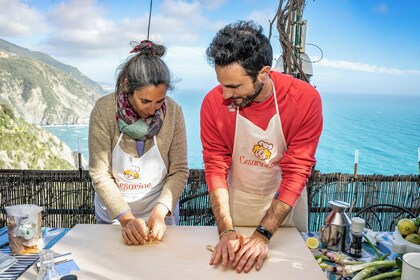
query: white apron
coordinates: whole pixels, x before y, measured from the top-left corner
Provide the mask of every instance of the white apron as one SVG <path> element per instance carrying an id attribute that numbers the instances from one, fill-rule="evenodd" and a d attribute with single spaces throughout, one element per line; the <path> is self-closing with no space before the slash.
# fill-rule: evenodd
<path id="1" fill-rule="evenodd" d="M 122 132 L 112 152 L 112 173 L 115 179 L 116 183 L 122 194 L 124 199 L 128 204 L 133 215 L 137 218 L 147 220 L 159 197 L 163 188 L 164 180 L 167 174 L 167 168 L 162 158 L 157 145 L 156 136 L 153 137 L 154 145 L 145 153 L 139 158 L 134 157 L 124 152 L 119 145 L 123 135 Z M 112 223 L 117 221 L 111 219 L 108 214 L 104 205 L 98 196 L 95 194 L 95 212 L 98 223 Z M 174 216 L 166 216 L 165 223 L 169 225 L 175 225 L 175 220 Z"/>
<path id="2" fill-rule="evenodd" d="M 276 109 L 276 113 L 269 122 L 267 129 L 263 130 L 239 114 L 239 108 L 237 108 L 237 113 L 235 135 L 231 166 L 228 175 L 228 185 L 230 204 L 230 209 L 234 226 L 258 226 L 269 208 L 278 189 L 282 178 L 282 173 L 279 163 L 287 147 L 282 128 L 274 84 L 273 87 L 274 101 Z M 284 226 L 296 226 L 299 231 L 307 231 L 308 212 L 307 205 L 307 193 L 305 188 L 292 209 L 281 225 Z"/>

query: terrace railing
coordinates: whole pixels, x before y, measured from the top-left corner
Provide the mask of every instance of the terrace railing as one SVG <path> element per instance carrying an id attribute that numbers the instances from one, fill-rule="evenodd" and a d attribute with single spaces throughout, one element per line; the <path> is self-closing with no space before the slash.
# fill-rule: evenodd
<path id="1" fill-rule="evenodd" d="M 0 227 L 6 225 L 5 206 L 20 204 L 35 204 L 43 207 L 43 220 L 44 226 L 55 227 L 71 227 L 79 223 L 95 223 L 94 212 L 94 191 L 88 171 L 84 170 L 65 171 L 57 170 L 0 170 Z M 349 202 L 352 206 L 350 217 L 354 216 L 362 209 L 375 204 L 390 204 L 404 208 L 417 216 L 420 214 L 420 175 L 399 175 L 391 176 L 369 175 L 359 175 L 356 179 L 352 175 L 339 173 L 323 174 L 314 170 L 307 183 L 309 216 L 309 231 L 317 231 L 322 226 L 325 216 L 330 212 L 329 201 L 338 200 Z M 184 225 L 214 225 L 215 221 L 211 209 L 203 169 L 192 169 L 185 189 L 180 198 L 180 217 L 179 224 Z M 392 209 L 385 210 L 381 217 L 385 220 L 393 216 Z M 373 229 L 379 231 L 379 227 Z"/>
<path id="2" fill-rule="evenodd" d="M 392 176 L 372 175 L 359 175 L 355 178 L 353 175 L 340 173 L 322 174 L 316 170 L 312 172 L 307 184 L 309 212 L 309 227 L 310 231 L 317 231 L 323 224 L 325 218 L 331 210 L 329 206 L 329 201 L 334 200 L 340 200 L 350 203 L 351 207 L 348 213 L 349 218 L 357 215 L 360 211 L 374 205 L 392 205 L 396 207 L 381 207 L 378 213 L 378 220 L 380 220 L 387 225 L 383 226 L 375 222 L 371 222 L 373 230 L 378 231 L 389 227 L 388 225 L 395 218 L 402 208 L 416 216 L 420 214 L 420 175 L 396 175 Z"/>

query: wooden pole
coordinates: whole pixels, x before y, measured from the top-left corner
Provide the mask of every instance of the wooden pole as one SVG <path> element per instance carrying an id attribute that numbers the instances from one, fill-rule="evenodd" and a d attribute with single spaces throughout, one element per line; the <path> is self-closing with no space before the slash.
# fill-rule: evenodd
<path id="1" fill-rule="evenodd" d="M 81 171 L 83 169 L 82 160 L 82 154 L 80 151 L 78 154 L 78 162 L 79 170 Z"/>
<path id="2" fill-rule="evenodd" d="M 82 176 L 83 165 L 82 158 L 83 146 L 81 138 L 79 138 L 79 143 L 78 160 L 79 174 L 81 180 Z"/>

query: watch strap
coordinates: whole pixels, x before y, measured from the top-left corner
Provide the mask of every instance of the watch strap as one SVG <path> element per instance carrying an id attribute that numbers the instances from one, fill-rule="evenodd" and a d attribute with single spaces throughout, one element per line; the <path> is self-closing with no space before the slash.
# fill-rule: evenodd
<path id="1" fill-rule="evenodd" d="M 255 232 L 256 231 L 262 235 L 269 240 L 270 240 L 273 234 L 267 229 L 260 225 L 256 228 Z"/>

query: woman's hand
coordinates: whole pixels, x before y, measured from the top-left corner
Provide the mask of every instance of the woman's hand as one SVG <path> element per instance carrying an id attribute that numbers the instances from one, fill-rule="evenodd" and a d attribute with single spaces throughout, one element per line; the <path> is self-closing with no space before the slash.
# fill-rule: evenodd
<path id="1" fill-rule="evenodd" d="M 150 242 L 156 240 L 161 240 L 166 230 L 166 226 L 164 218 L 168 214 L 168 210 L 163 204 L 159 203 L 157 203 L 155 207 L 153 209 L 148 221 L 148 226 L 150 229 L 148 240 Z"/>
<path id="2" fill-rule="evenodd" d="M 230 260 L 231 263 L 235 257 L 235 253 L 242 247 L 243 243 L 246 238 L 246 236 L 241 233 L 233 232 L 230 232 L 223 234 L 219 242 L 216 246 L 210 260 L 210 265 L 217 265 L 221 261 L 222 266 L 226 266 Z"/>
<path id="3" fill-rule="evenodd" d="M 136 245 L 140 244 L 142 245 L 148 242 L 149 229 L 146 225 L 145 221 L 141 219 L 137 219 L 133 218 L 132 219 L 128 219 L 124 220 L 124 224 L 122 230 L 122 235 L 124 242 L 125 243 L 129 245 Z"/>

